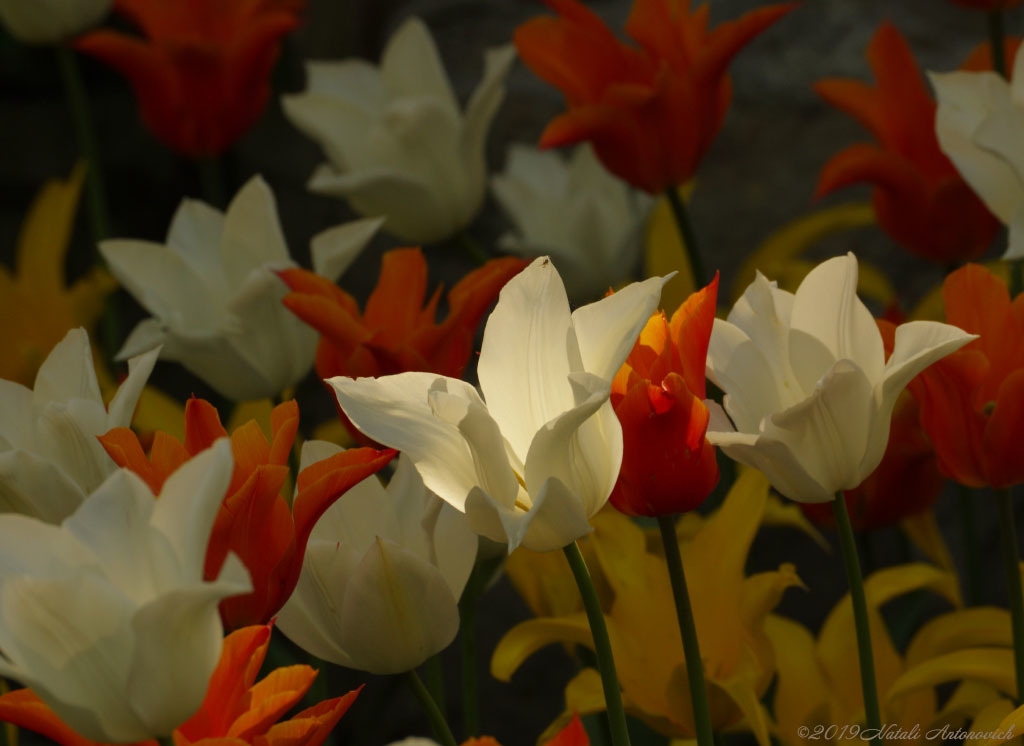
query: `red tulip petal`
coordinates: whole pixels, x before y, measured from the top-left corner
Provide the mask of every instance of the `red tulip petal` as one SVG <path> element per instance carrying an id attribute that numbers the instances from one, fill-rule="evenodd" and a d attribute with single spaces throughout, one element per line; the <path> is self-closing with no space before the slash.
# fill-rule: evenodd
<path id="1" fill-rule="evenodd" d="M 227 436 L 227 432 L 221 424 L 217 409 L 207 401 L 193 397 L 185 405 L 185 449 L 190 455 L 194 455 L 212 446 L 217 439 Z"/>
<path id="2" fill-rule="evenodd" d="M 547 742 L 546 746 L 589 746 L 589 739 L 583 725 L 578 713 L 576 713 L 568 725 L 559 732 L 554 738 Z"/>
<path id="3" fill-rule="evenodd" d="M 127 468 L 145 481 L 154 495 L 159 494 L 165 477 L 157 471 L 147 458 L 136 434 L 129 428 L 121 427 L 113 429 L 97 438 L 113 461 L 121 468 Z"/>
<path id="4" fill-rule="evenodd" d="M 684 303 L 673 313 L 669 326 L 671 336 L 674 344 L 677 349 L 682 367 L 682 375 L 689 390 L 700 399 L 704 399 L 706 395 L 705 372 L 706 357 L 716 311 L 719 275 L 717 271 L 715 277 L 706 287 L 688 297 Z"/>
<path id="5" fill-rule="evenodd" d="M 1004 488 L 1024 482 L 1024 459 L 1021 454 L 1024 441 L 1024 368 L 1019 368 L 1007 376 L 999 388 L 998 397 L 983 436 L 982 447 L 986 460 L 989 484 L 996 488 Z"/>

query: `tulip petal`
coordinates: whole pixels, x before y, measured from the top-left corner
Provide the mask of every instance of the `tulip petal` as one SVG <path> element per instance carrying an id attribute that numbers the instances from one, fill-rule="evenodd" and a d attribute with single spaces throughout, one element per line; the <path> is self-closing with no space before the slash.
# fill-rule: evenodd
<path id="1" fill-rule="evenodd" d="M 481 389 L 492 417 L 502 424 L 502 432 L 519 458 L 524 461 L 535 433 L 547 423 L 574 406 L 572 390 L 568 382 L 574 356 L 579 357 L 577 342 L 569 336 L 572 325 L 567 298 L 561 279 L 548 258 L 539 258 L 502 287 L 497 305 L 487 321 L 477 369 Z"/>
<path id="2" fill-rule="evenodd" d="M 79 399 L 102 404 L 103 401 L 96 376 L 88 335 L 83 328 L 69 330 L 65 337 L 55 346 L 39 368 L 33 388 L 33 403 L 40 408 L 49 402 L 67 402 L 73 399 Z"/>
<path id="3" fill-rule="evenodd" d="M 372 217 L 348 222 L 322 231 L 311 238 L 311 263 L 315 273 L 333 282 L 337 280 L 360 254 L 380 228 L 384 221 L 384 217 Z"/>
<path id="4" fill-rule="evenodd" d="M 929 687 L 950 681 L 970 680 L 987 683 L 997 688 L 1011 698 L 1016 696 L 1016 684 L 1013 665 L 1013 651 L 1009 649 L 981 648 L 966 648 L 933 658 L 907 670 L 894 682 L 887 695 L 890 701 L 925 687 Z"/>
<path id="5" fill-rule="evenodd" d="M 0 722 L 12 724 L 17 727 L 32 731 L 62 746 L 95 746 L 94 742 L 81 736 L 61 720 L 35 693 L 28 689 L 19 689 L 0 696 Z"/>
<path id="6" fill-rule="evenodd" d="M 535 619 L 520 623 L 507 632 L 498 643 L 492 655 L 490 667 L 491 675 L 500 681 L 508 682 L 519 667 L 536 651 L 550 644 L 564 642 L 589 647 L 593 647 L 593 641 L 588 623 L 585 615 L 581 613 L 564 617 Z"/>
<path id="7" fill-rule="evenodd" d="M 484 160 L 486 137 L 492 121 L 505 96 L 505 81 L 516 59 L 515 48 L 510 44 L 501 47 L 488 49 L 485 53 L 483 76 L 471 95 L 466 107 L 462 139 L 462 155 L 465 160 L 481 173 L 481 179 L 487 167 Z"/>
<path id="8" fill-rule="evenodd" d="M 88 495 L 58 467 L 44 459 L 22 449 L 0 453 L 0 513 L 16 513 L 36 517 L 45 522 L 56 525 L 73 513 Z"/>
<path id="9" fill-rule="evenodd" d="M 172 218 L 168 231 L 166 245 L 180 254 L 197 275 L 226 282 L 218 253 L 210 251 L 210 247 L 219 247 L 224 230 L 225 220 L 224 213 L 200 200 L 187 198 L 182 200 Z"/>
<path id="10" fill-rule="evenodd" d="M 475 389 L 462 381 L 424 372 L 408 372 L 376 379 L 334 377 L 326 381 L 335 391 L 340 405 L 352 422 L 368 437 L 405 453 L 413 460 L 426 486 L 456 508 L 463 509 L 467 494 L 477 483 L 476 469 L 468 446 L 456 427 L 435 417 L 427 400 L 431 390 L 440 390 L 480 402 Z"/>
<path id="11" fill-rule="evenodd" d="M 459 114 L 459 108 L 433 39 L 425 23 L 417 17 L 410 17 L 391 36 L 382 56 L 380 68 L 381 80 L 392 98 L 428 96 L 441 102 L 455 115 Z"/>
<path id="12" fill-rule="evenodd" d="M 128 362 L 128 375 L 118 388 L 117 392 L 108 407 L 108 427 L 128 427 L 131 422 L 142 391 L 157 360 L 160 350 L 156 349 L 131 358 Z"/>
<path id="13" fill-rule="evenodd" d="M 709 427 L 707 438 L 711 444 L 717 446 L 732 459 L 760 470 L 768 477 L 775 489 L 785 496 L 800 502 L 828 502 L 834 499 L 834 492 L 817 482 L 810 474 L 785 442 L 766 436 L 736 432 L 714 431 Z"/>
<path id="14" fill-rule="evenodd" d="M 418 558 L 394 542 L 379 537 L 360 562 L 346 588 L 339 618 L 339 644 L 350 652 L 359 668 L 374 674 L 402 673 L 414 668 L 449 645 L 456 635 L 459 624 L 457 602 L 437 568 Z"/>
<path id="15" fill-rule="evenodd" d="M 971 607 L 942 614 L 929 620 L 916 632 L 906 653 L 905 660 L 908 669 L 926 661 L 956 650 L 973 647 L 1012 647 L 1010 616 L 1007 610 L 995 607 Z"/>
<path id="16" fill-rule="evenodd" d="M 253 177 L 239 190 L 230 203 L 225 214 L 222 234 L 219 242 L 226 279 L 232 287 L 236 287 L 243 282 L 253 267 L 270 266 L 278 268 L 292 264 L 280 223 L 274 195 L 262 177 L 258 175 Z"/>

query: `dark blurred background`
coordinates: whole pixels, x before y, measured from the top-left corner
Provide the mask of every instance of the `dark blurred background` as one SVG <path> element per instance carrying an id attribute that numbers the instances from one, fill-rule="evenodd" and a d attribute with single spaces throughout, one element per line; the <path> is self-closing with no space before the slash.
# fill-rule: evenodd
<path id="1" fill-rule="evenodd" d="M 985 16 L 941 0 L 808 0 L 742 51 L 732 66 L 733 102 L 727 121 L 699 171 L 690 211 L 709 268 L 722 270 L 723 288 L 730 288 L 739 261 L 775 230 L 813 208 L 812 197 L 820 167 L 841 147 L 871 138 L 852 119 L 822 103 L 810 86 L 826 75 L 871 79 L 863 51 L 881 21 L 891 19 L 907 38 L 924 69 L 951 71 L 986 37 Z M 480 77 L 484 48 L 509 43 L 515 26 L 546 9 L 534 0 L 309 0 L 303 25 L 287 39 L 273 80 L 277 94 L 304 88 L 304 60 L 358 56 L 376 62 L 391 32 L 409 15 L 418 15 L 430 26 L 460 101 L 464 102 Z M 45 179 L 66 178 L 77 156 L 72 127 L 52 49 L 23 47 L 0 31 L 0 256 L 9 265 L 22 217 Z M 97 126 L 115 236 L 162 240 L 173 212 L 183 196 L 201 197 L 195 166 L 160 145 L 142 125 L 130 87 L 122 77 L 92 59 L 80 58 Z M 304 183 L 322 159 L 319 149 L 286 122 L 275 94 L 263 118 L 224 156 L 228 195 L 257 172 L 272 186 L 293 257 L 308 267 L 308 242 L 315 233 L 354 216 L 343 202 L 307 193 Z M 533 657 L 507 685 L 494 681 L 486 672 L 490 652 L 503 633 L 530 614 L 504 579 L 484 596 L 480 614 L 481 675 L 480 696 L 483 732 L 496 735 L 507 746 L 530 743 L 563 707 L 562 690 L 579 665 L 557 647 Z M 750 571 L 767 569 L 792 560 L 809 590 L 789 590 L 779 610 L 815 628 L 846 589 L 837 554 L 828 557 L 806 537 L 790 530 L 764 529 L 751 552 Z M 339 726 L 334 742 L 374 745 L 429 731 L 402 681 L 334 670 L 325 689 L 334 696 L 367 680 L 367 688 Z M 514 142 L 535 142 L 545 123 L 563 108 L 560 95 L 518 63 L 509 79 L 506 99 L 491 129 L 487 156 L 493 172 L 502 169 L 507 146 Z M 823 242 L 821 257 L 850 250 L 890 271 L 906 308 L 942 278 L 943 270 L 900 249 L 877 228 L 866 228 Z M 363 299 L 376 280 L 381 252 L 399 243 L 381 234 L 342 279 L 343 287 Z M 470 267 L 468 260 L 444 247 L 426 247 L 432 278 L 450 282 Z M 177 365 L 163 364 L 153 380 L 177 397 L 209 391 Z M 494 252 L 493 239 L 509 227 L 491 199 L 470 231 Z M 300 389 L 304 423 L 332 417 L 329 400 L 314 381 Z M 874 561 L 880 565 L 904 560 L 904 542 L 895 528 L 874 537 Z M 68 264 L 71 278 L 83 271 L 92 257 L 82 210 Z M 711 0 L 712 23 L 730 19 L 760 5 L 756 0 Z M 452 721 L 459 721 L 457 645 L 444 654 Z M 953 552 L 960 557 L 953 495 L 945 495 L 937 507 Z M 589 3 L 618 28 L 630 9 L 625 0 Z M 981 546 L 994 546 L 994 506 L 982 506 Z M 830 196 L 822 205 L 868 199 L 867 186 Z M 1002 603 L 1001 583 L 993 577 L 982 598 Z M 1008 31 L 1020 33 L 1024 14 L 1018 9 L 1008 14 Z M 121 299 L 129 314 L 142 317 L 127 298 Z M 283 645 L 277 655 L 295 653 Z"/>

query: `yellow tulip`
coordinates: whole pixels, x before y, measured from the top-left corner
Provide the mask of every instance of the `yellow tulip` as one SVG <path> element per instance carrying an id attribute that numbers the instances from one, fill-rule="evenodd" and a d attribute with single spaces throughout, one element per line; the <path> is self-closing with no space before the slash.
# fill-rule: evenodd
<path id="1" fill-rule="evenodd" d="M 67 181 L 53 180 L 44 185 L 31 205 L 23 223 L 16 247 L 14 272 L 0 266 L 0 328 L 4 329 L 5 344 L 0 349 L 0 378 L 11 380 L 32 387 L 37 369 L 53 347 L 73 328 L 84 327 L 91 333 L 102 312 L 105 298 L 118 284 L 105 270 L 94 268 L 68 286 L 65 273 L 65 263 L 85 171 L 85 163 L 78 163 Z"/>
<path id="2" fill-rule="evenodd" d="M 747 577 L 744 571 L 748 550 L 760 524 L 768 498 L 768 482 L 759 472 L 744 468 L 720 509 L 704 521 L 689 521 L 680 523 L 683 557 L 708 686 L 712 721 L 716 730 L 738 727 L 753 732 L 762 746 L 769 744 L 771 721 L 760 701 L 774 674 L 776 659 L 763 629 L 763 621 L 788 587 L 802 584 L 791 565 Z M 626 711 L 660 732 L 673 737 L 693 737 L 694 729 L 683 652 L 666 565 L 643 529 L 618 513 L 602 512 L 593 521 L 595 532 L 581 542 L 600 587 Z M 495 649 L 491 673 L 507 681 L 529 655 L 551 642 L 593 646 L 585 617 L 580 611 L 565 562 L 555 563 L 554 557 L 521 552 L 509 558 L 509 573 L 532 607 L 557 615 L 527 621 L 510 630 Z M 564 725 L 576 710 L 585 715 L 605 709 L 598 671 L 585 667 L 566 687 L 566 711 L 550 726 L 547 735 Z"/>

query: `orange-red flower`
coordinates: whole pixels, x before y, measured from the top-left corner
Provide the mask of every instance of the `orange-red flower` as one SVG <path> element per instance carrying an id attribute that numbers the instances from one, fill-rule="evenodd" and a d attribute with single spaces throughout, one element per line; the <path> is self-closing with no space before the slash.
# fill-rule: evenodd
<path id="1" fill-rule="evenodd" d="M 947 322 L 981 337 L 926 369 L 909 384 L 921 407 L 921 421 L 935 447 L 941 472 L 964 485 L 1003 488 L 1024 482 L 1024 461 L 1021 444 L 1024 440 L 1024 292 L 1011 301 L 1004 282 L 980 265 L 969 264 L 946 277 L 943 290 Z"/>
<path id="2" fill-rule="evenodd" d="M 563 91 L 569 111 L 550 122 L 541 137 L 541 147 L 553 147 L 589 140 L 604 165 L 623 180 L 652 194 L 690 180 L 722 124 L 732 95 L 726 67 L 741 48 L 795 5 L 787 4 L 765 6 L 709 31 L 707 3 L 691 13 L 688 0 L 635 0 L 625 31 L 640 47 L 622 43 L 595 13 L 576 0 L 544 0 L 558 15 L 536 17 L 516 29 L 515 43 L 522 59 L 538 76 Z"/>
<path id="3" fill-rule="evenodd" d="M 708 286 L 693 294 L 674 312 L 669 322 L 662 311 L 651 317 L 612 384 L 611 400 L 623 430 L 623 456 L 619 476 L 609 501 L 619 510 L 630 515 L 657 516 L 684 512 L 696 508 L 713 491 L 719 477 L 715 450 L 705 438 L 710 413 L 705 404 L 705 362 L 715 314 L 718 280 L 718 274 Z"/>
<path id="4" fill-rule="evenodd" d="M 509 257 L 491 260 L 462 278 L 447 294 L 448 316 L 439 324 L 436 319 L 442 288 L 438 287 L 424 306 L 427 287 L 427 263 L 419 248 L 401 248 L 383 254 L 380 278 L 362 313 L 354 298 L 329 280 L 302 269 L 283 270 L 277 274 L 293 291 L 284 298 L 284 304 L 300 318 L 321 333 L 315 364 L 317 374 L 323 379 L 335 376 L 376 377 L 410 371 L 425 371 L 456 378 L 460 377 L 468 361 L 479 322 L 506 282 L 526 266 L 527 260 Z M 354 437 L 361 442 L 369 442 L 350 423 L 339 408 L 339 416 Z"/>
<path id="5" fill-rule="evenodd" d="M 844 491 L 844 497 L 852 525 L 856 530 L 868 530 L 896 524 L 908 517 L 925 511 L 935 503 L 945 482 L 938 469 L 935 451 L 920 422 L 918 403 L 909 390 L 904 390 L 897 400 L 893 411 L 887 448 L 880 464 L 857 488 Z M 800 503 L 803 511 L 820 525 L 834 526 L 834 511 L 828 503 Z M 878 319 L 887 361 L 893 350 L 896 325 L 888 321 Z"/>
<path id="6" fill-rule="evenodd" d="M 999 223 L 968 186 L 939 147 L 935 131 L 936 105 L 928 90 L 906 40 L 892 24 L 884 23 L 875 33 L 866 53 L 878 83 L 874 87 L 857 80 L 832 78 L 819 81 L 814 89 L 829 103 L 858 120 L 877 139 L 877 144 L 861 143 L 850 146 L 833 157 L 822 170 L 815 195 L 819 197 L 855 183 L 873 183 L 873 203 L 878 222 L 893 240 L 917 255 L 943 263 L 962 261 L 980 254 L 991 244 Z"/>
<path id="7" fill-rule="evenodd" d="M 143 32 L 145 39 L 111 30 L 102 30 L 85 35 L 76 42 L 77 48 L 106 62 L 128 78 L 136 92 L 144 122 L 159 140 L 178 152 L 191 157 L 213 156 L 223 151 L 252 126 L 264 110 L 270 94 L 270 73 L 279 53 L 280 39 L 298 24 L 303 0 L 115 0 L 114 9 L 134 23 Z"/>
<path id="8" fill-rule="evenodd" d="M 394 457 L 395 450 L 350 449 L 307 467 L 297 475 L 297 493 L 290 507 L 281 494 L 289 474 L 288 460 L 298 425 L 298 408 L 293 400 L 276 406 L 271 415 L 273 439 L 269 442 L 254 419 L 241 426 L 230 435 L 235 464 L 231 482 L 217 516 L 206 554 L 205 578 L 217 577 L 229 552 L 235 552 L 252 575 L 253 593 L 224 600 L 219 607 L 223 623 L 230 629 L 268 621 L 288 599 L 298 580 L 310 532 L 321 515 L 353 485 L 378 471 Z M 185 407 L 185 444 L 162 432 L 156 433 L 148 459 L 136 435 L 128 428 L 116 428 L 99 439 L 116 464 L 134 471 L 157 493 L 164 480 L 185 461 L 227 435 L 213 406 L 201 399 L 192 398 Z"/>
<path id="9" fill-rule="evenodd" d="M 176 729 L 173 735 L 175 746 L 184 746 L 216 738 L 224 746 L 320 746 L 357 697 L 361 688 L 340 697 L 324 701 L 300 712 L 285 722 L 276 722 L 303 697 L 318 673 L 309 666 L 299 665 L 276 669 L 256 684 L 256 677 L 266 655 L 271 631 L 269 626 L 259 625 L 240 629 L 225 638 L 220 660 L 210 680 L 203 704 L 191 718 Z M 78 735 L 29 689 L 21 689 L 0 696 L 0 722 L 8 722 L 37 733 L 62 746 L 100 746 L 94 742 Z M 157 746 L 155 739 L 138 745 Z"/>

